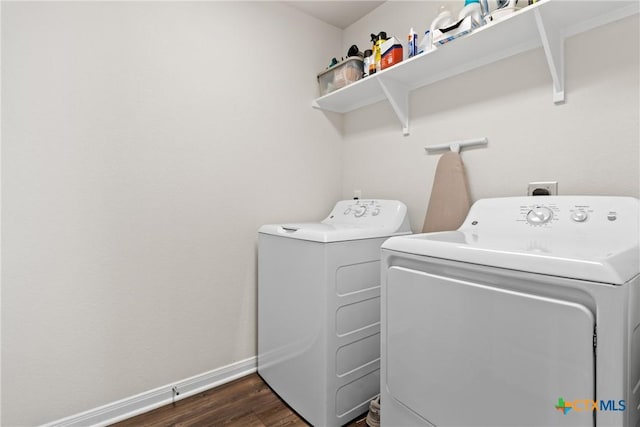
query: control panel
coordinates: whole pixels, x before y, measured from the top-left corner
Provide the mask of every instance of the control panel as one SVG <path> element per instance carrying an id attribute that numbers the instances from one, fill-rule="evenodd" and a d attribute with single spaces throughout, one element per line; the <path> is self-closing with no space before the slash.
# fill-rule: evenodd
<path id="1" fill-rule="evenodd" d="M 389 224 L 400 223 L 404 222 L 407 215 L 406 206 L 401 202 L 393 200 L 371 199 L 359 199 L 357 200 L 344 200 L 337 203 L 327 218 L 322 222 L 328 224 L 347 224 L 367 226 L 385 226 Z"/>
<path id="2" fill-rule="evenodd" d="M 504 231 L 529 229 L 546 228 L 574 230 L 600 230 L 603 226 L 610 232 L 614 229 L 623 229 L 630 230 L 637 229 L 639 220 L 638 199 L 626 197 L 588 196 L 535 196 L 533 197 L 521 197 L 486 199 L 480 200 L 474 204 L 463 226 L 477 230 L 485 227 L 499 228 Z"/>
<path id="3" fill-rule="evenodd" d="M 382 207 L 379 201 L 373 200 L 369 200 L 363 201 L 357 200 L 348 205 L 342 214 L 345 215 L 352 215 L 357 218 L 363 217 L 367 215 L 376 216 L 380 214 Z"/>
<path id="4" fill-rule="evenodd" d="M 548 200 L 545 204 L 537 203 L 529 205 L 520 205 L 520 214 L 529 225 L 534 226 L 548 226 L 563 220 L 569 221 L 575 223 L 584 223 L 588 221 L 591 215 L 595 214 L 612 221 L 617 220 L 617 211 L 605 209 L 600 211 L 596 206 L 586 203 L 574 204 L 556 203 Z"/>

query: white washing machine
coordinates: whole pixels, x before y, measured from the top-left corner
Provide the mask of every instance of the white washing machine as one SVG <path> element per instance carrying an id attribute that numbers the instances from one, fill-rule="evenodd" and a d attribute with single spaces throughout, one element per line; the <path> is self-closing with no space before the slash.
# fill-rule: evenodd
<path id="1" fill-rule="evenodd" d="M 640 299 L 639 204 L 636 198 L 573 196 L 492 198 L 475 202 L 460 230 L 391 238 L 382 247 L 381 421 L 383 426 L 640 426 Z"/>
<path id="2" fill-rule="evenodd" d="M 315 426 L 340 426 L 368 410 L 368 402 L 379 393 L 380 325 L 380 246 L 390 236 L 411 233 L 406 206 L 401 202 L 389 200 L 348 200 L 338 202 L 327 218 L 320 223 L 299 223 L 261 226 L 259 232 L 258 279 L 258 372 L 274 391 L 308 422 Z"/>

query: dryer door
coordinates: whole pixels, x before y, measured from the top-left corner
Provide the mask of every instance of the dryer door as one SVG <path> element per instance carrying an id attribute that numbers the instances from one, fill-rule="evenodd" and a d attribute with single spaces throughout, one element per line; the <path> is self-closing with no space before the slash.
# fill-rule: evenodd
<path id="1" fill-rule="evenodd" d="M 387 387 L 394 398 L 422 418 L 437 426 L 585 426 L 595 424 L 590 405 L 582 405 L 566 412 L 556 409 L 560 398 L 568 402 L 576 400 L 593 400 L 595 376 L 593 343 L 594 317 L 589 309 L 580 304 L 487 286 L 393 266 L 388 271 L 387 294 Z"/>

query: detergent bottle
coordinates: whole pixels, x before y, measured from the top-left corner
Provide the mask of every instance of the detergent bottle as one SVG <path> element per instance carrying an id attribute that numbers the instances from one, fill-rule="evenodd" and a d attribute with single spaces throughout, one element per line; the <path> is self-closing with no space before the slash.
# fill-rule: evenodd
<path id="1" fill-rule="evenodd" d="M 472 20 L 472 27 L 477 27 L 483 25 L 484 23 L 483 15 L 480 0 L 465 0 L 465 4 L 463 8 L 460 12 L 458 16 L 458 21 L 470 16 Z"/>
<path id="2" fill-rule="evenodd" d="M 441 6 L 439 10 L 439 14 L 432 22 L 430 28 L 430 40 L 429 44 L 432 45 L 433 43 L 434 31 L 438 29 L 447 27 L 453 25 L 454 22 L 452 12 L 445 6 Z"/>

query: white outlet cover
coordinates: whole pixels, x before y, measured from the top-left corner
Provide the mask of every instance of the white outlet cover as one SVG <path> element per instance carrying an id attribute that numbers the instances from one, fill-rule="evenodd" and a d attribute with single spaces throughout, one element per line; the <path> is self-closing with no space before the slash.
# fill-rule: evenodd
<path id="1" fill-rule="evenodd" d="M 532 182 L 528 184 L 528 188 L 527 195 L 529 196 L 533 196 L 533 192 L 538 189 L 548 190 L 549 195 L 558 195 L 558 181 L 550 181 L 548 182 Z"/>

